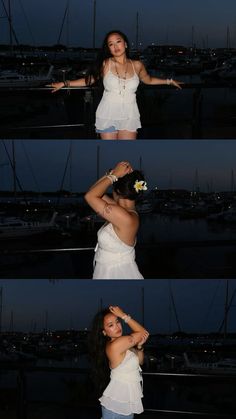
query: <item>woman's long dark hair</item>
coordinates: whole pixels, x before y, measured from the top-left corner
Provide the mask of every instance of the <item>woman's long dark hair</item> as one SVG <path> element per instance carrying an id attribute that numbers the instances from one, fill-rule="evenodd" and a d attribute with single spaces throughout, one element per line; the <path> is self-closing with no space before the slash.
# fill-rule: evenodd
<path id="1" fill-rule="evenodd" d="M 142 195 L 142 191 L 136 192 L 135 188 L 134 187 L 136 181 L 145 181 L 144 176 L 142 172 L 138 170 L 134 170 L 134 171 L 118 179 L 118 181 L 113 184 L 113 188 L 116 193 L 123 198 L 129 199 L 132 200 L 138 200 Z"/>
<path id="2" fill-rule="evenodd" d="M 106 349 L 107 337 L 103 335 L 104 322 L 104 318 L 107 314 L 111 314 L 110 310 L 107 308 L 96 314 L 93 320 L 89 341 L 89 349 L 91 361 L 92 373 L 92 379 L 95 386 L 95 390 L 99 398 L 105 389 L 109 382 L 110 376 L 110 370 L 107 356 L 105 350 Z"/>
<path id="3" fill-rule="evenodd" d="M 126 49 L 126 55 L 128 59 L 129 57 L 129 42 L 127 36 L 122 32 L 118 30 L 112 30 L 107 33 L 104 38 L 101 50 L 98 54 L 97 58 L 95 61 L 87 71 L 85 78 L 86 85 L 90 85 L 93 78 L 95 83 L 99 82 L 102 78 L 102 73 L 104 60 L 113 56 L 110 52 L 108 45 L 108 38 L 113 34 L 118 34 L 125 42 L 127 46 Z"/>

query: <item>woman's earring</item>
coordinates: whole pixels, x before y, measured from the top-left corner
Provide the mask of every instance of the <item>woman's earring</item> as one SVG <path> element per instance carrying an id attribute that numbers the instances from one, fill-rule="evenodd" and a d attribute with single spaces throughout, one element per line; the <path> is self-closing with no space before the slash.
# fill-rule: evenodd
<path id="1" fill-rule="evenodd" d="M 106 336 L 106 332 L 104 331 L 102 331 L 103 335 Z"/>

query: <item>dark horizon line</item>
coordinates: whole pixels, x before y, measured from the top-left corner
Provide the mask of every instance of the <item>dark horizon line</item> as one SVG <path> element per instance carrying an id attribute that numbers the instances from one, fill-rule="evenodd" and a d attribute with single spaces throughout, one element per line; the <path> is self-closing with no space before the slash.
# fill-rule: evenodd
<path id="1" fill-rule="evenodd" d="M 147 196 L 150 192 L 186 192 L 191 193 L 193 192 L 197 194 L 203 194 L 207 195 L 214 194 L 226 194 L 224 193 L 231 194 L 235 194 L 236 192 L 236 191 L 229 190 L 225 190 L 217 191 L 217 190 L 205 192 L 200 190 L 197 191 L 192 189 L 184 188 L 160 188 L 156 189 L 155 185 L 149 192 L 143 196 Z M 34 190 L 30 190 L 18 191 L 15 193 L 19 196 L 21 196 L 25 194 L 31 194 L 41 196 L 39 195 L 60 194 L 67 194 L 71 196 L 72 195 L 83 195 L 88 191 L 70 191 L 66 189 L 62 189 L 60 190 L 46 191 L 42 191 L 38 192 Z M 14 197 L 14 191 L 10 190 L 0 190 L 0 196 L 6 196 Z"/>
<path id="2" fill-rule="evenodd" d="M 16 49 L 16 50 L 25 47 L 36 49 L 41 48 L 49 48 L 62 47 L 67 50 L 71 49 L 86 50 L 91 50 L 96 51 L 101 49 L 101 47 L 97 47 L 75 46 L 68 46 L 62 43 L 43 44 L 35 45 L 24 43 L 10 45 L 9 43 L 1 43 L 0 48 L 12 47 Z M 195 45 L 194 46 L 190 45 L 186 46 L 185 44 L 162 43 L 161 43 L 155 43 L 147 44 L 145 47 L 141 48 L 130 48 L 131 50 L 138 51 L 142 51 L 147 48 L 150 47 L 170 47 L 183 48 L 193 50 L 225 50 L 234 52 L 236 49 L 236 47 L 219 46 L 211 47 L 205 47 L 205 48 Z"/>
<path id="3" fill-rule="evenodd" d="M 57 333 L 62 332 L 64 333 L 73 332 L 77 333 L 82 332 L 88 332 L 88 334 L 91 330 L 87 327 L 80 329 L 70 328 L 62 329 L 58 328 L 52 329 L 44 329 L 40 331 L 29 331 L 17 330 L 13 331 L 7 330 L 3 331 L 3 329 L 0 333 L 0 335 L 3 335 L 4 333 L 11 334 L 25 333 L 36 334 L 40 334 Z M 207 336 L 209 335 L 214 336 L 223 337 L 225 336 L 224 332 L 208 331 L 210 332 L 192 332 L 178 331 L 177 331 L 169 333 L 167 332 L 156 332 L 150 333 L 150 337 L 159 336 L 177 336 L 181 337 L 196 336 Z M 236 332 L 227 332 L 227 337 L 235 337 L 236 339 Z"/>

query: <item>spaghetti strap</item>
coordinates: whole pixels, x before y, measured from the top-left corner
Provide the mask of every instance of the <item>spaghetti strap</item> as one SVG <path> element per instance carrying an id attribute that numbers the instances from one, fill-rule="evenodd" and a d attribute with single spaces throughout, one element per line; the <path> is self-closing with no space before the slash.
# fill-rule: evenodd
<path id="1" fill-rule="evenodd" d="M 136 71 L 132 60 L 130 58 L 130 60 L 133 70 L 135 76 L 136 72 Z"/>
<path id="2" fill-rule="evenodd" d="M 129 212 L 133 212 L 134 213 L 138 216 L 139 215 L 137 211 L 132 209 L 130 209 Z"/>

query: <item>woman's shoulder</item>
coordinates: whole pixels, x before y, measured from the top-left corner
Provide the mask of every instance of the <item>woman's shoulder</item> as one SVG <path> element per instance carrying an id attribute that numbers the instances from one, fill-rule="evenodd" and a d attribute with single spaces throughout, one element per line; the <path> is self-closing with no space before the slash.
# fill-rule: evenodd
<path id="1" fill-rule="evenodd" d="M 103 73 L 105 73 L 109 70 L 110 62 L 110 58 L 107 58 L 103 60 L 102 65 L 102 69 Z"/>
<path id="2" fill-rule="evenodd" d="M 103 64 L 103 68 L 104 67 L 108 66 L 110 62 L 110 58 L 105 58 L 103 61 L 102 66 Z"/>
<path id="3" fill-rule="evenodd" d="M 139 60 L 134 60 L 132 59 L 131 61 L 135 69 L 136 73 L 140 73 L 139 72 L 143 66 L 143 63 Z"/>

